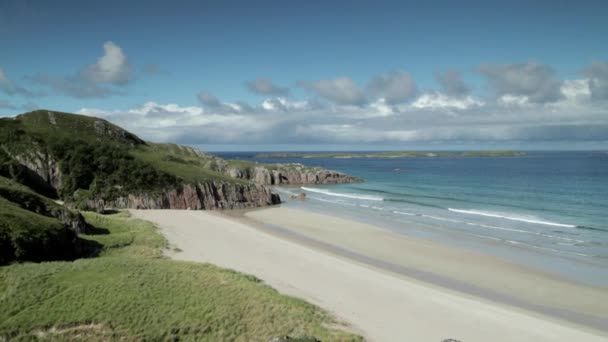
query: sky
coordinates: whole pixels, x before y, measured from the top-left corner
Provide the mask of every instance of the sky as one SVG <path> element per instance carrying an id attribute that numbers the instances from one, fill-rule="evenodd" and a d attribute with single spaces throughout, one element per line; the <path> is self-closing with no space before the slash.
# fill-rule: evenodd
<path id="1" fill-rule="evenodd" d="M 406 149 L 446 150 L 485 149 L 608 149 L 608 1 L 429 1 L 423 2 L 347 1 L 29 1 L 1 0 L 0 5 L 0 116 L 12 116 L 35 109 L 47 109 L 103 117 L 151 141 L 196 145 L 208 150 L 383 150 Z"/>

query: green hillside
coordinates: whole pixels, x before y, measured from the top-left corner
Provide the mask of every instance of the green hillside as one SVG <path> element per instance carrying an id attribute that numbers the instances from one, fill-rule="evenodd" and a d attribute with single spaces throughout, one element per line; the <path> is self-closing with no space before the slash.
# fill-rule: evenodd
<path id="1" fill-rule="evenodd" d="M 147 143 L 131 133 L 102 119 L 73 114 L 43 110 L 39 110 L 10 118 L 0 118 L 0 175 L 14 179 L 48 196 L 62 199 L 77 204 L 87 199 L 94 198 L 112 199 L 132 193 L 144 193 L 151 194 L 186 183 L 218 181 L 235 184 L 242 184 L 246 182 L 226 176 L 218 171 L 214 157 L 179 145 Z M 53 179 L 54 174 L 61 174 L 61 184 Z M 32 166 L 39 168 L 37 175 L 31 172 Z"/>
<path id="2" fill-rule="evenodd" d="M 83 255 L 85 246 L 77 236 L 77 230 L 87 231 L 86 222 L 78 214 L 55 203 L 49 199 L 35 193 L 26 187 L 4 177 L 0 177 L 0 265 L 9 263 L 13 261 L 32 261 L 69 260 Z"/>

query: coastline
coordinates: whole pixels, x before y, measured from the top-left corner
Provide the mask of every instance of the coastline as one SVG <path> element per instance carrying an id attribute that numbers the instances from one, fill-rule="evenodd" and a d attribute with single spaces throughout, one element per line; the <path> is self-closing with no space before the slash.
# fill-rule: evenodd
<path id="1" fill-rule="evenodd" d="M 453 338 L 470 341 L 479 340 L 513 340 L 513 336 L 522 341 L 553 340 L 578 340 L 599 341 L 606 340 L 605 324 L 608 310 L 602 307 L 608 297 L 608 291 L 578 284 L 546 274 L 535 272 L 492 258 L 481 258 L 477 254 L 449 248 L 425 241 L 404 237 L 370 226 L 334 217 L 298 210 L 276 207 L 228 214 L 216 212 L 163 210 L 131 211 L 134 216 L 155 222 L 172 245 L 183 251 L 171 256 L 177 259 L 211 263 L 255 275 L 281 292 L 302 298 L 329 311 L 371 340 L 438 340 Z M 549 310 L 541 310 L 548 305 Z"/>

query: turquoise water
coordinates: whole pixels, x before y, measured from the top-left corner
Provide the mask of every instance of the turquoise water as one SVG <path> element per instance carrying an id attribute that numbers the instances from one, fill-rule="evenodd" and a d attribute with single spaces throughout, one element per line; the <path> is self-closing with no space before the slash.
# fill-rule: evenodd
<path id="1" fill-rule="evenodd" d="M 261 162 L 296 162 L 338 170 L 366 179 L 365 183 L 355 184 L 277 188 L 286 205 L 351 217 L 379 225 L 397 232 L 451 243 L 501 256 L 511 260 L 601 285 L 608 285 L 608 152 L 530 152 L 526 157 L 492 158 L 439 158 L 349 159 L 322 158 L 300 159 L 254 159 L 255 153 L 228 153 L 219 155 L 226 158 L 252 159 Z M 303 191 L 307 193 L 308 201 L 290 201 L 288 195 Z"/>

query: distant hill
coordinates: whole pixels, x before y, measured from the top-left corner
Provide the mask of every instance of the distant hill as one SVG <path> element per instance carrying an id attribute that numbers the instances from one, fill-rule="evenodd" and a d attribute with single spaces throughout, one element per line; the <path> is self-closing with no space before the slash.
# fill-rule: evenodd
<path id="1" fill-rule="evenodd" d="M 255 156 L 257 158 L 397 158 L 426 157 L 430 158 L 437 157 L 512 157 L 525 156 L 527 153 L 515 151 L 500 150 L 496 151 L 475 151 L 455 152 L 407 151 L 377 152 L 355 152 L 351 153 L 347 152 L 329 153 L 262 153 Z"/>
<path id="2" fill-rule="evenodd" d="M 0 119 L 0 175 L 26 185 L 38 193 L 50 198 L 61 199 L 74 208 L 101 210 L 108 208 L 145 208 L 210 209 L 255 207 L 280 203 L 280 198 L 264 185 L 286 184 L 337 183 L 361 181 L 338 172 L 295 164 L 268 165 L 242 161 L 227 161 L 191 147 L 173 144 L 159 144 L 147 142 L 120 127 L 100 118 L 46 110 L 38 110 L 13 117 Z"/>

